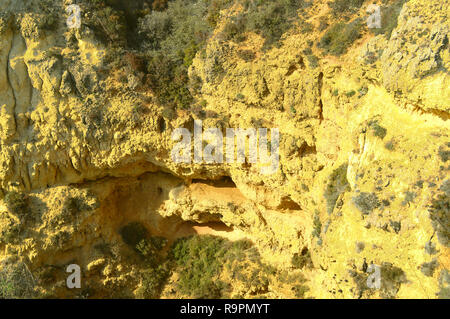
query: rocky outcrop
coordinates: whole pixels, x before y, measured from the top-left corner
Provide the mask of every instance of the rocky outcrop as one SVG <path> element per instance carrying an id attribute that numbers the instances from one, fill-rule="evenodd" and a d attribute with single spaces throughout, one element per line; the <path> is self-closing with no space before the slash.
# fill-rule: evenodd
<path id="1" fill-rule="evenodd" d="M 27 264 L 39 284 L 41 294 L 51 296 L 136 296 L 145 266 L 120 233 L 124 226 L 139 221 L 152 235 L 166 237 L 170 243 L 188 234 L 210 232 L 233 240 L 247 238 L 257 246 L 262 260 L 282 270 L 292 269 L 293 256 L 308 256 L 308 266 L 300 267 L 309 289 L 305 296 L 320 298 L 435 298 L 445 287 L 441 278 L 449 268 L 448 225 L 448 192 L 450 135 L 449 116 L 449 87 L 448 1 L 410 0 L 404 5 L 391 36 L 376 35 L 366 30 L 341 57 L 328 56 L 316 44 L 325 32 L 318 24 L 325 16 L 330 24 L 339 22 L 320 1 L 306 8 L 304 18 L 314 29 L 305 33 L 301 24 L 295 24 L 278 45 L 267 50 L 261 34 L 249 32 L 244 41 L 232 41 L 223 36 L 224 26 L 241 7 L 223 9 L 214 31 L 194 57 L 188 73 L 193 102 L 187 110 L 160 104 L 148 83 L 149 64 L 143 49 L 132 43 L 111 45 L 97 34 L 108 35 L 109 25 L 94 25 L 90 6 L 80 1 L 87 20 L 80 29 L 68 29 L 61 16 L 70 1 L 45 1 L 50 5 L 43 9 L 33 0 L 28 6 L 19 1 L 0 0 L 0 161 L 0 184 L 4 198 L 0 211 L 0 258 L 6 262 L 16 255 Z M 275 174 L 260 174 L 260 165 L 246 162 L 230 164 L 175 163 L 170 156 L 174 145 L 172 134 L 177 127 L 193 130 L 195 120 L 201 120 L 205 128 L 278 128 L 280 132 L 279 167 Z M 74 292 L 65 288 L 65 265 L 75 262 L 81 266 L 90 291 Z M 367 287 L 368 267 L 373 264 L 382 269 L 382 289 Z M 289 297 L 293 295 L 274 284 L 263 293 L 271 297 Z M 363 7 L 351 17 L 366 15 Z"/>

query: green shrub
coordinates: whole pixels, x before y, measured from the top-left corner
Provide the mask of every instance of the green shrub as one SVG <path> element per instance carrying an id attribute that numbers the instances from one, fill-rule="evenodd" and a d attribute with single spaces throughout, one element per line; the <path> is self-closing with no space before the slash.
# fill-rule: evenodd
<path id="1" fill-rule="evenodd" d="M 439 278 L 440 290 L 438 294 L 437 295 L 439 299 L 450 299 L 450 273 L 447 269 L 443 269 L 440 273 Z"/>
<path id="2" fill-rule="evenodd" d="M 97 5 L 93 4 L 85 9 L 90 14 L 85 14 L 83 18 L 85 23 L 90 26 L 97 38 L 102 42 L 109 45 L 120 46 L 125 46 L 127 43 L 126 37 L 128 28 L 124 13 L 110 6 L 103 4 Z"/>
<path id="3" fill-rule="evenodd" d="M 152 9 L 156 11 L 159 11 L 163 10 L 167 8 L 167 3 L 171 0 L 153 0 L 152 3 Z"/>
<path id="4" fill-rule="evenodd" d="M 35 288 L 35 282 L 33 277 L 24 263 L 20 262 L 17 262 L 13 264 L 3 265 L 0 271 L 0 299 L 26 299 L 35 297 L 34 286 Z"/>
<path id="5" fill-rule="evenodd" d="M 162 12 L 153 12 L 139 20 L 139 31 L 143 38 L 142 45 L 147 51 L 148 58 L 147 69 L 147 84 L 157 98 L 160 104 L 179 108 L 187 108 L 194 102 L 189 87 L 188 69 L 198 51 L 202 49 L 213 29 L 211 22 L 204 18 L 209 13 L 214 15 L 230 2 L 228 1 L 213 1 L 214 9 L 212 14 L 211 1 L 205 0 L 175 0 L 169 2 L 166 10 Z"/>
<path id="6" fill-rule="evenodd" d="M 443 162 L 445 163 L 446 162 L 450 159 L 450 150 L 445 150 L 444 146 L 441 146 L 439 149 L 438 154 L 442 161 Z"/>
<path id="7" fill-rule="evenodd" d="M 135 48 L 141 43 L 142 37 L 137 31 L 138 21 L 141 18 L 151 10 L 154 12 L 164 10 L 167 6 L 168 0 L 136 0 L 132 1 L 112 0 L 101 1 L 101 0 L 84 1 L 82 5 L 83 17 L 83 24 L 87 24 L 93 30 L 95 35 L 110 46 L 126 46 Z"/>
<path id="8" fill-rule="evenodd" d="M 216 27 L 220 19 L 220 11 L 229 6 L 232 2 L 233 4 L 233 0 L 209 0 L 211 1 L 207 1 L 208 5 L 208 12 L 206 18 L 206 19 L 211 27 L 214 28 Z"/>
<path id="9" fill-rule="evenodd" d="M 283 34 L 291 28 L 293 20 L 298 17 L 296 11 L 309 5 L 309 2 L 292 0 L 278 0 L 274 1 L 264 0 L 259 0 L 255 1 L 247 1 L 244 3 L 246 8 L 245 12 L 230 20 L 224 30 L 224 34 L 227 39 L 231 39 L 235 41 L 243 41 L 245 32 L 254 32 L 262 36 L 265 40 L 264 48 L 269 49 L 273 46 L 278 44 Z M 301 26 L 304 31 L 311 29 L 311 25 L 302 22 Z"/>
<path id="10" fill-rule="evenodd" d="M 437 253 L 438 251 L 437 252 L 436 246 L 432 241 L 428 241 L 425 245 L 425 252 L 430 255 L 433 255 Z"/>
<path id="11" fill-rule="evenodd" d="M 348 48 L 352 45 L 354 41 L 360 37 L 361 33 L 362 23 L 360 19 L 358 19 L 348 24 L 342 23 L 337 23 L 329 28 L 321 39 L 319 43 L 319 47 L 323 49 L 325 53 L 334 55 L 338 56 L 346 52 Z"/>
<path id="12" fill-rule="evenodd" d="M 297 253 L 292 257 L 291 262 L 294 268 L 301 269 L 305 267 L 307 267 L 311 268 L 313 264 L 312 263 L 311 255 L 308 249 L 306 247 L 304 248 L 303 248 L 300 254 Z"/>
<path id="13" fill-rule="evenodd" d="M 189 78 L 188 69 L 197 53 L 203 49 L 207 39 L 217 24 L 220 18 L 220 11 L 235 2 L 231 0 L 175 0 L 168 2 L 167 9 L 161 12 L 155 11 L 139 19 L 138 28 L 141 45 L 147 52 L 146 84 L 155 95 L 159 104 L 175 108 L 189 108 L 194 102 L 193 93 L 199 89 Z M 270 1 L 266 0 L 244 1 L 245 12 L 231 18 L 224 28 L 223 33 L 226 39 L 237 41 L 243 41 L 245 32 L 254 31 L 266 39 L 264 48 L 268 48 L 277 43 L 282 36 L 292 24 L 291 20 L 297 16 L 297 10 L 305 5 L 305 1 L 284 0 Z M 215 77 L 219 77 L 224 71 L 221 64 L 217 62 L 212 71 Z M 254 57 L 253 53 L 245 52 L 239 56 L 250 62 Z"/>
<path id="14" fill-rule="evenodd" d="M 389 224 L 392 229 L 395 233 L 399 233 L 401 229 L 401 223 L 402 222 L 398 221 L 389 220 Z"/>
<path id="15" fill-rule="evenodd" d="M 249 50 L 239 50 L 237 53 L 240 58 L 247 62 L 253 61 L 256 57 L 256 55 L 253 51 Z"/>
<path id="16" fill-rule="evenodd" d="M 292 105 L 291 104 L 290 109 L 292 114 L 296 114 L 297 111 L 296 110 L 294 106 Z"/>
<path id="17" fill-rule="evenodd" d="M 380 294 L 382 298 L 389 299 L 394 298 L 400 288 L 401 284 L 407 283 L 406 275 L 402 269 L 391 264 L 392 263 L 383 262 L 380 269 L 381 275 L 381 289 Z"/>
<path id="18" fill-rule="evenodd" d="M 65 199 L 63 203 L 63 210 L 68 213 L 72 215 L 75 215 L 81 212 L 86 211 L 90 211 L 95 209 L 98 208 L 99 204 L 97 199 L 94 194 L 89 193 L 87 198 L 84 198 L 80 196 L 78 197 L 74 197 L 70 196 Z M 88 202 L 89 198 L 90 199 L 94 199 L 93 205 Z"/>
<path id="19" fill-rule="evenodd" d="M 387 262 L 383 262 L 380 267 L 381 282 L 380 293 L 381 298 L 390 299 L 395 298 L 399 290 L 401 285 L 408 282 L 406 275 L 402 269 L 393 265 L 393 264 Z M 365 272 L 361 273 L 353 270 L 349 270 L 351 276 L 352 276 L 355 283 L 357 287 L 356 288 L 357 298 L 366 298 L 375 292 L 374 290 L 369 288 L 367 284 L 369 275 Z"/>
<path id="20" fill-rule="evenodd" d="M 243 94 L 239 93 L 237 94 L 236 95 L 236 99 L 241 100 L 245 99 L 245 96 Z"/>
<path id="21" fill-rule="evenodd" d="M 391 151 L 395 150 L 395 146 L 393 141 L 390 141 L 385 144 L 385 148 L 390 151 Z"/>
<path id="22" fill-rule="evenodd" d="M 306 286 L 302 287 L 306 280 L 297 270 L 294 274 L 290 274 L 286 271 L 280 272 L 275 268 L 262 262 L 258 251 L 249 240 L 241 240 L 232 242 L 222 238 L 206 235 L 208 236 L 195 236 L 178 239 L 171 248 L 169 255 L 173 265 L 173 270 L 179 279 L 176 288 L 184 295 L 194 298 L 231 298 L 233 292 L 241 297 L 250 295 L 259 298 L 264 297 L 269 290 L 272 280 L 276 278 L 280 282 L 289 285 L 294 293 L 298 298 L 302 297 L 307 290 Z M 306 246 L 292 261 L 296 268 L 312 267 L 311 256 Z"/>
<path id="23" fill-rule="evenodd" d="M 329 178 L 329 181 L 325 190 L 324 194 L 325 200 L 326 198 L 327 210 L 328 214 L 331 214 L 333 211 L 337 201 L 340 195 L 350 189 L 349 184 L 347 178 L 347 172 L 348 164 L 343 164 L 333 171 Z"/>
<path id="24" fill-rule="evenodd" d="M 187 69 L 184 64 L 174 64 L 167 56 L 157 55 L 149 60 L 148 65 L 149 76 L 147 78 L 147 83 L 151 90 L 156 94 L 158 101 L 161 105 L 166 105 L 181 108 L 186 108 L 193 103 L 193 98 L 188 88 L 189 80 Z"/>
<path id="25" fill-rule="evenodd" d="M 430 218 L 432 222 L 432 225 L 436 232 L 438 240 L 442 245 L 446 246 L 450 246 L 450 180 L 446 180 L 440 189 L 443 192 L 439 194 L 432 200 L 429 210 L 430 212 Z"/>
<path id="26" fill-rule="evenodd" d="M 320 238 L 321 232 L 322 224 L 320 220 L 319 212 L 317 211 L 316 211 L 313 222 L 313 230 L 312 235 L 315 237 Z M 333 206 L 334 208 L 334 205 Z"/>
<path id="27" fill-rule="evenodd" d="M 163 264 L 150 268 L 144 271 L 142 275 L 142 280 L 141 287 L 138 289 L 137 294 L 139 297 L 147 299 L 154 299 L 159 298 L 163 287 L 170 275 L 171 271 L 168 263 L 163 263 Z"/>
<path id="28" fill-rule="evenodd" d="M 141 19 L 139 23 L 140 27 L 139 32 L 145 36 L 145 41 L 143 44 L 144 48 L 151 50 L 161 50 L 161 45 L 165 39 L 169 37 L 172 32 L 173 28 L 173 23 L 172 19 L 167 12 L 158 12 L 156 11 L 142 19 Z"/>
<path id="29" fill-rule="evenodd" d="M 401 206 L 404 206 L 411 202 L 413 202 L 415 198 L 417 195 L 417 194 L 413 192 L 408 191 L 406 192 L 405 193 L 404 200 L 403 200 L 401 204 L 403 205 Z"/>
<path id="30" fill-rule="evenodd" d="M 308 287 L 304 285 L 295 285 L 293 288 L 294 293 L 297 298 L 304 298 L 305 293 L 308 291 L 309 291 L 309 287 Z"/>
<path id="31" fill-rule="evenodd" d="M 251 242 L 244 240 L 233 242 L 228 241 L 222 238 L 211 236 L 194 236 L 177 240 L 172 247 L 170 254 L 171 258 L 174 262 L 176 270 L 179 275 L 178 288 L 180 292 L 194 298 L 220 298 L 229 296 L 231 291 L 230 284 L 223 281 L 223 274 L 227 273 L 232 279 L 240 282 L 246 287 L 246 291 L 252 294 L 261 294 L 267 291 L 269 283 L 269 277 L 274 275 L 275 271 L 270 267 L 261 263 L 259 253 L 253 246 Z"/>
<path id="32" fill-rule="evenodd" d="M 372 193 L 361 192 L 358 196 L 352 198 L 353 202 L 358 209 L 365 215 L 369 215 L 372 211 L 380 206 L 380 202 L 376 194 Z"/>
<path id="33" fill-rule="evenodd" d="M 319 65 L 319 60 L 315 55 L 311 54 L 312 55 L 307 55 L 307 57 L 310 67 L 313 68 L 313 69 L 318 67 Z"/>
<path id="34" fill-rule="evenodd" d="M 356 242 L 356 251 L 358 254 L 362 252 L 365 248 L 365 246 L 364 242 Z"/>
<path id="35" fill-rule="evenodd" d="M 16 242 L 19 239 L 23 226 L 24 225 L 19 222 L 18 222 L 13 218 L 7 212 L 4 212 L 0 213 L 0 243 L 4 243 L 4 244 Z"/>
<path id="36" fill-rule="evenodd" d="M 6 194 L 4 200 L 6 204 L 6 205 L 10 211 L 21 219 L 27 216 L 30 212 L 28 196 L 24 193 L 20 192 L 12 191 Z"/>
<path id="37" fill-rule="evenodd" d="M 123 241 L 128 245 L 134 248 L 136 248 L 138 244 L 142 241 L 147 239 L 149 235 L 149 233 L 145 226 L 142 223 L 138 222 L 132 222 L 122 227 L 119 232 L 121 236 Z"/>
<path id="38" fill-rule="evenodd" d="M 352 90 L 347 92 L 344 94 L 348 97 L 353 97 L 356 93 L 356 91 L 354 90 Z"/>
<path id="39" fill-rule="evenodd" d="M 222 263 L 227 251 L 225 248 L 225 240 L 221 238 L 210 236 L 195 236 L 185 239 L 179 239 L 174 245 L 171 252 L 177 266 L 181 268 L 179 284 L 179 288 L 182 293 L 189 295 L 195 298 L 220 298 L 222 285 L 218 279 L 223 263 Z"/>
<path id="40" fill-rule="evenodd" d="M 436 259 L 435 259 L 428 263 L 423 263 L 420 267 L 421 272 L 426 276 L 431 277 L 433 276 L 435 270 L 439 265 L 439 264 Z"/>
<path id="41" fill-rule="evenodd" d="M 379 125 L 378 121 L 376 120 L 372 120 L 374 121 L 370 121 L 368 124 L 374 136 L 381 138 L 379 139 L 384 139 L 384 138 L 387 134 L 387 129 Z"/>
<path id="42" fill-rule="evenodd" d="M 163 237 L 154 236 L 147 239 L 143 239 L 136 245 L 136 249 L 141 256 L 145 259 L 150 266 L 155 267 L 161 259 L 161 250 L 165 247 L 167 243 L 167 239 Z"/>
<path id="43" fill-rule="evenodd" d="M 226 24 L 222 32 L 222 36 L 227 40 L 231 40 L 237 42 L 241 42 L 245 40 L 244 32 L 245 34 L 247 27 L 247 22 L 245 16 L 239 15 L 238 16 L 232 17 Z"/>
<path id="44" fill-rule="evenodd" d="M 348 12 L 352 13 L 356 11 L 361 7 L 365 0 L 335 0 L 332 2 L 328 3 L 329 7 L 331 8 L 334 15 L 339 16 L 343 14 L 344 13 Z"/>

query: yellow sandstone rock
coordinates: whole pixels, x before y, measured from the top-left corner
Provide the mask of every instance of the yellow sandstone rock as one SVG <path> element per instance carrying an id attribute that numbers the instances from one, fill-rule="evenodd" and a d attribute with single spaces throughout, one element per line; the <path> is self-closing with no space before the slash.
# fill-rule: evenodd
<path id="1" fill-rule="evenodd" d="M 46 28 L 43 10 L 25 8 L 21 1 L 0 0 L 0 18 L 0 181 L 3 200 L 0 206 L 0 258 L 4 265 L 18 257 L 38 280 L 40 296 L 79 297 L 81 293 L 65 289 L 66 266 L 74 262 L 82 267 L 87 297 L 141 297 L 147 258 L 125 234 L 124 226 L 140 224 L 150 234 L 168 239 L 164 253 L 179 238 L 195 234 L 219 236 L 231 241 L 251 240 L 265 264 L 304 278 L 296 289 L 309 288 L 298 295 L 315 298 L 433 298 L 448 295 L 449 247 L 450 61 L 448 0 L 410 0 L 404 5 L 391 36 L 375 35 L 363 25 L 363 34 L 340 56 L 327 55 L 316 45 L 326 32 L 315 26 L 325 17 L 330 25 L 340 21 L 323 1 L 317 1 L 304 12 L 314 29 L 307 33 L 295 22 L 277 46 L 265 50 L 263 36 L 251 31 L 241 43 L 224 39 L 221 33 L 237 6 L 222 11 L 214 32 L 194 57 L 187 76 L 202 83 L 200 90 L 191 89 L 195 101 L 190 109 L 172 109 L 157 102 L 154 92 L 146 86 L 144 71 L 136 71 L 135 51 L 106 45 L 98 37 L 94 28 L 67 29 L 64 18 Z M 193 129 L 194 120 L 202 119 L 204 128 L 278 128 L 280 132 L 279 168 L 275 174 L 262 175 L 258 166 L 248 162 L 215 164 L 172 162 L 171 151 L 176 143 L 171 137 L 175 128 Z M 258 285 L 248 289 L 229 272 L 223 272 L 221 279 L 230 283 L 234 296 L 296 297 L 287 280 L 275 279 L 262 290 Z M 162 290 L 160 297 L 188 297 L 177 290 L 178 273 L 174 273 Z M 381 289 L 368 287 L 371 263 L 381 268 Z M 65 1 L 49 0 L 56 12 L 63 12 Z M 350 15 L 352 19 L 365 16 L 364 6 Z M 296 257 L 303 261 L 300 268 L 292 264 Z"/>

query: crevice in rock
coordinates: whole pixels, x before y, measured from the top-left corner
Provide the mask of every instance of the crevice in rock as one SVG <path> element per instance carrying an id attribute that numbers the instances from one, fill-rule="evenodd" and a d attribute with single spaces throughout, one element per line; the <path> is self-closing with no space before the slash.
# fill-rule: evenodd
<path id="1" fill-rule="evenodd" d="M 319 118 L 320 122 L 322 122 L 324 118 L 323 115 L 323 102 L 322 97 L 323 79 L 324 74 L 321 71 L 318 77 L 318 87 L 319 105 Z"/>
<path id="2" fill-rule="evenodd" d="M 284 210 L 302 210 L 301 206 L 290 198 L 291 197 L 284 197 L 281 199 L 281 203 L 278 205 L 277 209 Z"/>
<path id="3" fill-rule="evenodd" d="M 317 154 L 317 149 L 315 145 L 311 146 L 309 146 L 306 142 L 302 144 L 299 150 L 299 153 L 302 157 L 305 156 L 312 154 Z"/>
<path id="4" fill-rule="evenodd" d="M 193 179 L 190 184 L 204 184 L 218 188 L 237 188 L 236 184 L 233 181 L 229 176 L 225 176 L 220 179 L 216 180 L 211 180 Z"/>
<path id="5" fill-rule="evenodd" d="M 289 68 L 287 74 L 286 72 L 285 76 L 289 76 L 293 74 L 297 69 L 297 66 L 294 64 L 292 64 Z"/>
<path id="6" fill-rule="evenodd" d="M 450 113 L 437 109 L 428 109 L 426 110 L 422 108 L 418 105 L 415 105 L 413 110 L 421 115 L 425 114 L 429 114 L 435 116 L 436 116 L 445 121 L 450 119 Z"/>

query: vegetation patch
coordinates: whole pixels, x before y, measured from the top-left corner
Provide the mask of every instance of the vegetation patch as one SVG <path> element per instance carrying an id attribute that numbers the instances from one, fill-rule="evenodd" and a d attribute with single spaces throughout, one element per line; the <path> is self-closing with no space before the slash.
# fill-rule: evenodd
<path id="1" fill-rule="evenodd" d="M 423 263 L 420 267 L 421 272 L 426 276 L 431 277 L 433 276 L 435 270 L 439 265 L 439 264 L 436 259 L 433 259 L 431 262 L 427 263 Z"/>
<path id="2" fill-rule="evenodd" d="M 10 211 L 21 219 L 25 218 L 29 213 L 30 215 L 29 199 L 27 195 L 25 193 L 21 192 L 11 191 L 6 194 L 4 200 L 6 205 Z"/>
<path id="3" fill-rule="evenodd" d="M 299 269 L 306 267 L 312 268 L 313 264 L 312 263 L 311 255 L 309 251 L 306 247 L 304 247 L 299 255 L 297 252 L 292 258 L 291 262 L 294 268 Z"/>
<path id="4" fill-rule="evenodd" d="M 333 1 L 328 3 L 328 5 L 332 10 L 333 14 L 336 16 L 342 15 L 344 13 L 353 13 L 360 9 L 365 0 L 335 0 Z"/>
<path id="5" fill-rule="evenodd" d="M 372 211 L 380 206 L 380 202 L 376 194 L 374 193 L 361 192 L 358 196 L 352 198 L 354 205 L 365 215 L 369 215 Z"/>
<path id="6" fill-rule="evenodd" d="M 333 211 L 337 201 L 340 195 L 350 189 L 349 184 L 347 178 L 347 170 L 349 164 L 345 163 L 333 171 L 329 178 L 329 181 L 325 190 L 324 195 L 326 201 L 328 214 L 331 214 Z"/>
<path id="7" fill-rule="evenodd" d="M 385 144 L 385 148 L 390 151 L 394 151 L 395 149 L 395 145 L 393 141 L 390 141 Z"/>
<path id="8" fill-rule="evenodd" d="M 379 267 L 381 277 L 380 288 L 379 290 L 370 289 L 367 284 L 370 275 L 366 272 L 360 272 L 353 270 L 349 271 L 350 275 L 353 279 L 356 285 L 356 289 L 355 293 L 357 298 L 367 298 L 372 295 L 377 291 L 380 293 L 380 297 L 386 299 L 390 299 L 395 298 L 402 284 L 407 283 L 407 279 L 405 273 L 401 268 L 397 267 L 390 263 L 384 262 Z"/>
<path id="9" fill-rule="evenodd" d="M 354 90 L 352 90 L 347 92 L 344 94 L 348 97 L 353 97 L 356 93 L 356 91 Z"/>
<path id="10" fill-rule="evenodd" d="M 317 211 L 316 211 L 314 216 L 313 225 L 313 230 L 312 235 L 315 237 L 320 238 L 321 232 L 322 224 L 320 220 L 319 212 Z"/>
<path id="11" fill-rule="evenodd" d="M 405 192 L 404 200 L 402 202 L 402 206 L 404 206 L 412 202 L 413 202 L 417 195 L 416 193 L 410 191 L 406 191 L 408 192 Z"/>
<path id="12" fill-rule="evenodd" d="M 138 222 L 132 222 L 122 227 L 119 231 L 123 241 L 128 245 L 136 249 L 138 244 L 145 240 L 149 237 L 149 233 L 145 226 L 142 223 Z"/>
<path id="13" fill-rule="evenodd" d="M 438 298 L 441 299 L 450 299 L 450 273 L 447 269 L 443 269 L 440 273 L 439 278 L 440 290 L 438 294 Z"/>
<path id="14" fill-rule="evenodd" d="M 136 249 L 139 253 L 151 266 L 156 267 L 161 258 L 161 252 L 167 244 L 167 239 L 163 237 L 153 236 L 147 239 L 143 239 L 136 245 Z"/>
<path id="15" fill-rule="evenodd" d="M 337 56 L 344 54 L 353 43 L 356 40 L 361 36 L 361 31 L 363 24 L 361 19 L 357 19 L 347 24 L 342 22 L 335 24 L 329 28 L 321 39 L 318 45 L 325 53 Z"/>
<path id="16" fill-rule="evenodd" d="M 171 273 L 169 262 L 165 262 L 155 267 L 150 267 L 143 272 L 141 285 L 137 291 L 137 295 L 142 298 L 149 299 L 154 299 L 159 298 L 164 285 L 169 277 Z"/>
<path id="17" fill-rule="evenodd" d="M 368 125 L 372 132 L 374 136 L 375 136 L 381 139 L 385 139 L 384 138 L 387 134 L 387 129 L 383 127 L 380 125 L 379 124 L 377 120 L 373 120 L 368 123 Z"/>
<path id="18" fill-rule="evenodd" d="M 234 245 L 226 244 L 225 240 L 221 238 L 209 236 L 194 236 L 194 237 L 178 240 L 174 245 L 171 252 L 173 258 L 176 264 L 180 269 L 180 278 L 178 286 L 181 292 L 194 298 L 220 298 L 225 285 L 219 278 L 224 262 L 227 258 L 234 253 L 239 253 Z"/>
<path id="19" fill-rule="evenodd" d="M 244 12 L 231 19 L 225 27 L 224 32 L 225 39 L 233 40 L 238 42 L 244 40 L 246 32 L 253 32 L 262 36 L 265 40 L 264 49 L 270 49 L 273 45 L 278 45 L 283 34 L 291 28 L 294 20 L 298 18 L 298 10 L 308 7 L 311 3 L 303 0 L 278 0 L 274 1 L 264 0 L 258 0 L 254 1 L 246 0 L 244 3 Z M 301 21 L 300 25 L 303 31 L 311 31 L 311 25 Z"/>
<path id="20" fill-rule="evenodd" d="M 194 102 L 189 87 L 188 69 L 197 53 L 204 45 L 211 32 L 212 28 L 204 18 L 208 13 L 208 7 L 206 1 L 200 0 L 196 1 L 192 0 L 188 1 L 175 0 L 168 3 L 168 8 L 162 12 L 154 11 L 139 20 L 139 31 L 143 38 L 142 46 L 147 51 L 147 84 L 156 96 L 160 104 L 180 108 L 187 108 Z"/>
<path id="21" fill-rule="evenodd" d="M 428 241 L 425 245 L 425 252 L 430 255 L 434 255 L 437 254 L 438 250 L 437 252 L 436 246 L 432 241 Z"/>
<path id="22" fill-rule="evenodd" d="M 308 63 L 309 61 L 309 66 L 314 69 L 315 67 L 316 69 L 319 65 L 319 60 L 316 55 L 311 54 L 309 55 L 307 55 Z"/>
<path id="23" fill-rule="evenodd" d="M 0 243 L 12 243 L 16 242 L 19 238 L 20 234 L 22 230 L 22 223 L 18 222 L 13 218 L 7 212 L 4 212 L 0 213 Z"/>
<path id="24" fill-rule="evenodd" d="M 97 200 L 94 195 L 90 194 L 88 194 L 89 198 L 84 198 L 80 196 L 70 196 L 65 199 L 63 205 L 63 210 L 71 215 L 75 215 L 84 211 L 90 211 L 95 209 L 98 208 L 99 204 Z M 94 200 L 94 204 L 91 204 L 87 201 L 92 198 L 91 197 L 91 195 Z"/>
<path id="25" fill-rule="evenodd" d="M 450 180 L 446 180 L 443 184 L 440 189 L 442 192 L 435 197 L 432 201 L 429 209 L 430 213 L 430 218 L 432 222 L 432 225 L 436 232 L 438 240 L 442 245 L 446 246 L 450 246 Z"/>
<path id="26" fill-rule="evenodd" d="M 262 262 L 259 253 L 250 241 L 243 240 L 232 242 L 222 238 L 211 236 L 194 236 L 177 240 L 173 245 L 169 254 L 173 267 L 173 271 L 177 276 L 176 288 L 182 295 L 192 298 L 235 298 L 264 297 L 269 290 L 269 286 L 274 284 L 275 280 L 291 287 L 294 296 L 301 298 L 308 289 L 304 284 L 305 280 L 296 269 L 291 281 L 287 279 L 288 273 L 279 272 L 274 268 Z M 304 267 L 309 264 L 308 259 L 308 253 L 307 248 L 298 265 Z"/>
<path id="27" fill-rule="evenodd" d="M 381 266 L 381 289 L 380 293 L 381 297 L 387 299 L 391 299 L 395 297 L 397 293 L 400 288 L 401 284 L 407 283 L 407 279 L 405 273 L 401 268 L 397 267 L 390 263 L 384 262 Z"/>
<path id="28" fill-rule="evenodd" d="M 15 262 L 13 263 L 0 265 L 1 268 L 0 273 L 0 299 L 27 299 L 31 298 L 36 297 L 35 290 L 34 292 L 35 283 L 34 279 L 27 267 L 23 262 Z"/>
<path id="29" fill-rule="evenodd" d="M 450 159 L 450 150 L 446 150 L 444 146 L 441 146 L 439 149 L 438 154 L 442 161 L 443 162 L 445 163 L 446 162 Z"/>
<path id="30" fill-rule="evenodd" d="M 237 53 L 240 58 L 247 62 L 251 62 L 252 61 L 256 58 L 256 55 L 253 51 L 249 50 L 239 50 Z"/>

